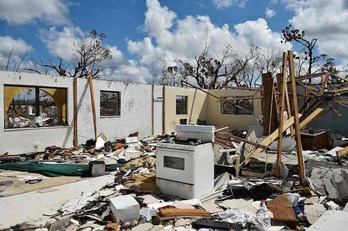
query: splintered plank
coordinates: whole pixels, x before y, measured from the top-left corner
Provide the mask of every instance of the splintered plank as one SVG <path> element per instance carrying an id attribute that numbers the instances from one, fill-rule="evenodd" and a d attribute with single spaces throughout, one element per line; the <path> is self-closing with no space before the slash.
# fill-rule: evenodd
<path id="1" fill-rule="evenodd" d="M 285 51 L 283 54 L 282 77 L 281 84 L 280 90 L 281 89 L 280 109 L 279 123 L 278 136 L 278 150 L 277 154 L 276 171 L 276 176 L 279 177 L 280 173 L 280 166 L 282 154 L 282 149 L 283 131 L 284 115 L 284 111 L 285 91 L 286 86 L 287 88 L 286 81 L 286 76 L 287 58 L 287 54 Z"/>
<path id="2" fill-rule="evenodd" d="M 278 138 L 278 132 L 279 128 L 263 140 L 260 144 L 261 145 L 265 146 L 269 146 L 272 142 Z M 249 159 L 250 157 L 259 153 L 263 151 L 263 149 L 262 148 L 258 148 L 256 149 L 255 149 L 251 152 L 247 154 L 243 163 L 247 164 L 249 163 Z M 291 118 L 285 121 L 283 125 L 282 132 L 285 132 L 294 122 L 294 117 L 292 116 Z M 299 119 L 302 115 L 303 114 L 299 114 Z"/>
<path id="3" fill-rule="evenodd" d="M 302 182 L 304 178 L 304 165 L 302 151 L 302 147 L 300 129 L 298 113 L 298 105 L 297 98 L 295 77 L 294 73 L 294 69 L 293 54 L 291 50 L 288 51 L 289 57 L 289 69 L 293 94 L 292 97 L 293 102 L 294 118 L 294 127 L 295 133 L 296 147 L 298 159 L 298 163 L 300 172 L 300 181 Z"/>

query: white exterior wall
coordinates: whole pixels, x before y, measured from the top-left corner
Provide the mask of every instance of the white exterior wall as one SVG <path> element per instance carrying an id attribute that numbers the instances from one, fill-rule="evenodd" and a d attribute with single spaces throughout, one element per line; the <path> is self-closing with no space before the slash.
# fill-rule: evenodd
<path id="1" fill-rule="evenodd" d="M 7 152 L 10 154 L 17 154 L 44 150 L 48 146 L 55 145 L 65 147 L 71 147 L 73 143 L 73 82 L 71 78 L 34 74 L 22 73 L 6 72 L 0 71 L 0 154 Z M 4 116 L 5 112 L 4 105 L 4 85 L 15 85 L 49 87 L 67 88 L 67 119 L 69 126 L 34 128 L 24 128 L 4 129 Z"/>
<path id="2" fill-rule="evenodd" d="M 109 141 L 119 138 L 123 138 L 134 132 L 139 131 L 139 138 L 141 138 L 152 135 L 152 86 L 144 84 L 125 83 L 107 80 L 93 80 L 93 84 L 96 110 L 97 126 L 97 134 L 104 133 Z M 78 103 L 78 143 L 84 143 L 89 139 L 93 139 L 94 137 L 93 117 L 91 101 L 89 80 L 85 79 L 78 79 L 78 89 L 77 93 Z M 121 96 L 121 105 L 120 116 L 104 117 L 100 116 L 100 90 L 111 91 L 119 91 Z M 156 123 L 155 130 L 159 131 L 157 123 L 161 120 L 161 116 L 156 116 L 155 119 Z M 157 108 L 159 103 L 155 103 L 156 107 L 155 113 L 159 113 L 162 111 Z M 156 86 L 155 95 L 158 95 L 159 88 Z"/>
<path id="3" fill-rule="evenodd" d="M 155 85 L 154 88 L 154 134 L 157 135 L 163 134 L 163 87 L 161 86 Z"/>

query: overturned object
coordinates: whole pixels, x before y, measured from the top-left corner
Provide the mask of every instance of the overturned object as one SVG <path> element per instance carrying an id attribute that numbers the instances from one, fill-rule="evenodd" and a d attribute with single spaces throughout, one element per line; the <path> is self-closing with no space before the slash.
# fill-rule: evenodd
<path id="1" fill-rule="evenodd" d="M 105 162 L 103 161 L 90 161 L 89 163 L 89 167 L 90 175 L 94 177 L 99 176 L 101 176 L 105 174 Z"/>
<path id="2" fill-rule="evenodd" d="M 122 221 L 131 221 L 135 219 L 139 219 L 140 215 L 140 207 L 137 201 L 130 195 L 127 195 L 123 196 L 119 196 L 112 198 L 110 198 L 110 207 L 112 212 L 115 217 L 117 222 Z"/>

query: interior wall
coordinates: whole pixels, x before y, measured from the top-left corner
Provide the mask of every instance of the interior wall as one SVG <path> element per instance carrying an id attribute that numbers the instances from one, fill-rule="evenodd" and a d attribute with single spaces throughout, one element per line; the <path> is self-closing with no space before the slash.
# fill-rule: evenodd
<path id="1" fill-rule="evenodd" d="M 139 138 L 141 138 L 152 135 L 152 85 L 117 82 L 109 80 L 93 80 L 93 84 L 95 101 L 97 124 L 97 134 L 104 133 L 108 140 L 114 140 L 126 137 L 131 133 L 138 131 L 139 133 Z M 78 89 L 77 93 L 78 103 L 78 143 L 84 143 L 90 139 L 94 139 L 94 133 L 92 107 L 90 92 L 90 85 L 88 79 L 78 79 Z M 100 90 L 111 91 L 116 91 L 120 92 L 121 98 L 121 104 L 120 116 L 114 116 L 100 117 Z M 156 117 L 156 120 L 161 120 L 161 118 Z"/>
<path id="2" fill-rule="evenodd" d="M 225 114 L 221 114 L 221 108 L 220 110 L 221 102 L 217 99 L 213 97 L 209 96 L 207 98 L 207 107 L 209 108 L 208 113 L 208 123 L 214 125 L 222 125 L 229 126 L 231 130 L 239 129 L 239 130 L 243 129 L 247 130 L 250 125 L 256 125 L 256 121 L 259 115 L 262 114 L 261 109 L 261 99 L 256 99 L 253 101 L 254 107 L 254 111 L 253 115 L 243 115 Z M 209 90 L 209 93 L 219 97 L 225 97 L 232 96 L 230 97 L 245 96 L 252 96 L 256 93 L 254 92 L 242 90 L 218 89 L 220 90 Z M 255 97 L 260 97 L 260 93 L 258 91 Z"/>
<path id="3" fill-rule="evenodd" d="M 166 86 L 165 89 L 165 131 L 166 133 L 170 132 L 174 132 L 177 124 L 179 125 L 180 119 L 187 119 L 187 124 L 197 124 L 197 119 L 205 121 L 208 119 L 207 114 L 208 109 L 207 104 L 206 97 L 207 99 L 207 94 L 203 92 L 196 89 L 190 88 L 186 88 L 172 87 Z M 183 115 L 176 115 L 176 96 L 187 96 L 187 114 Z"/>
<path id="4" fill-rule="evenodd" d="M 308 125 L 307 126 L 308 128 L 321 129 L 330 129 L 334 134 L 338 134 L 346 136 L 348 136 L 348 122 L 347 124 L 346 119 L 348 116 L 348 112 L 347 108 L 337 103 L 332 102 L 329 104 L 341 114 L 341 116 L 339 116 L 333 111 L 331 111 L 326 114 L 320 118 L 312 122 Z M 298 102 L 299 110 L 303 107 L 304 103 L 304 97 L 298 97 Z M 297 86 L 297 92 L 300 93 L 305 93 L 305 91 L 303 87 L 299 86 Z M 341 95 L 342 100 L 343 99 L 348 99 L 348 95 Z M 321 105 L 320 107 L 325 107 L 323 108 L 327 109 L 329 108 L 325 105 Z M 314 101 L 315 100 L 311 100 L 309 104 L 311 105 Z M 313 85 L 312 87 L 317 88 L 317 85 Z M 336 86 L 332 84 L 333 87 L 337 87 Z"/>
<path id="5" fill-rule="evenodd" d="M 0 71 L 0 150 L 0 154 L 8 152 L 10 154 L 16 154 L 40 151 L 44 150 L 48 146 L 55 145 L 65 147 L 71 147 L 73 144 L 73 134 L 72 130 L 73 124 L 73 83 L 71 78 L 35 74 L 8 72 Z M 5 129 L 4 127 L 5 117 L 4 119 L 6 108 L 5 110 L 4 93 L 4 85 L 33 86 L 67 88 L 67 106 L 68 110 L 67 117 L 68 126 L 64 126 L 33 128 L 19 128 Z"/>

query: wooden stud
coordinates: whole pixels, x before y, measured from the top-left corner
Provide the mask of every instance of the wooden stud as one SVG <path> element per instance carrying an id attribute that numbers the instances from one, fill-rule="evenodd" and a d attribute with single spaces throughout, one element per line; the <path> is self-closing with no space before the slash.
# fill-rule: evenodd
<path id="1" fill-rule="evenodd" d="M 226 88 L 231 89 L 240 90 L 255 91 L 263 91 L 263 89 L 259 88 L 245 87 L 229 86 L 222 86 L 222 88 Z"/>
<path id="2" fill-rule="evenodd" d="M 216 101 L 218 102 L 225 101 L 223 102 L 227 101 L 231 101 L 244 100 L 249 100 L 262 99 L 261 95 L 260 97 L 255 97 L 252 96 L 248 97 L 236 97 L 234 98 L 230 97 L 226 99 L 221 99 Z"/>
<path id="3" fill-rule="evenodd" d="M 272 73 L 266 73 L 262 74 L 263 96 L 264 107 L 263 110 L 263 123 L 264 135 L 268 136 L 271 132 L 270 133 L 271 127 L 272 107 L 274 87 L 274 80 L 272 76 Z"/>
<path id="4" fill-rule="evenodd" d="M 276 177 L 279 177 L 280 175 L 280 168 L 282 153 L 283 130 L 284 116 L 284 106 L 285 96 L 286 80 L 286 76 L 287 58 L 287 54 L 285 51 L 283 54 L 282 77 L 282 80 L 280 90 L 281 88 L 281 92 L 280 107 L 279 125 L 278 134 L 278 150 L 277 154 L 276 171 Z"/>
<path id="5" fill-rule="evenodd" d="M 263 140 L 259 145 L 268 146 L 278 137 L 279 129 L 279 128 Z M 245 163 L 246 164 L 250 163 L 249 162 L 249 159 L 250 157 L 259 153 L 264 150 L 262 148 L 259 148 L 255 149 L 246 155 L 245 159 L 241 164 Z M 294 122 L 294 117 L 292 116 L 291 118 L 284 122 L 283 126 L 282 133 L 286 131 Z M 299 118 L 300 117 L 303 115 L 299 114 Z"/>
<path id="6" fill-rule="evenodd" d="M 294 71 L 294 69 L 293 54 L 291 50 L 288 51 L 289 59 L 289 68 L 291 83 L 293 95 L 293 101 L 294 121 L 295 136 L 296 142 L 296 146 L 298 158 L 298 162 L 300 173 L 300 181 L 303 182 L 304 178 L 304 163 L 303 159 L 302 150 L 301 138 L 299 122 L 298 111 L 297 92 Z"/>
<path id="7" fill-rule="evenodd" d="M 318 108 L 314 111 L 302 121 L 299 125 L 300 130 L 301 130 L 305 127 L 310 123 L 314 121 L 324 115 L 331 110 L 325 110 L 322 108 Z M 295 131 L 293 130 L 290 135 L 293 136 L 295 135 Z"/>
<path id="8" fill-rule="evenodd" d="M 276 94 L 275 85 L 273 88 L 273 96 L 272 107 L 271 124 L 271 128 L 270 132 L 272 132 L 278 128 L 279 124 L 279 108 Z"/>
<path id="9" fill-rule="evenodd" d="M 78 146 L 78 116 L 77 99 L 77 79 L 75 76 L 73 83 L 73 95 L 74 113 L 74 147 L 77 148 Z"/>
<path id="10" fill-rule="evenodd" d="M 89 74 L 90 91 L 92 107 L 93 116 L 94 130 L 95 136 L 95 140 L 97 140 L 97 130 L 96 113 L 95 103 L 94 92 L 93 85 L 92 74 Z"/>
<path id="11" fill-rule="evenodd" d="M 165 114 L 166 116 L 165 112 L 166 108 L 166 100 L 165 93 L 166 95 L 165 87 L 163 84 L 162 93 L 162 100 L 163 98 L 162 103 L 162 133 L 165 134 L 166 130 L 166 124 L 165 126 L 166 121 Z"/>
<path id="12" fill-rule="evenodd" d="M 241 142 L 247 143 L 256 147 L 261 148 L 267 150 L 268 148 L 267 146 L 257 143 L 251 141 L 240 137 L 229 134 L 227 137 L 222 137 L 221 135 L 217 135 L 216 138 L 222 139 L 224 140 L 233 141 L 233 140 Z"/>
<path id="13" fill-rule="evenodd" d="M 315 96 L 317 95 L 317 93 L 315 89 L 309 86 L 308 86 L 301 81 L 300 80 L 296 80 L 297 85 L 298 84 L 309 91 L 309 92 Z"/>
<path id="14" fill-rule="evenodd" d="M 320 95 L 321 95 L 323 94 L 326 89 L 327 91 L 327 84 L 329 79 L 328 75 L 324 75 L 322 78 L 322 85 L 320 91 Z"/>
<path id="15" fill-rule="evenodd" d="M 337 154 L 339 158 L 343 155 L 347 153 L 348 153 L 348 146 L 346 146 L 346 147 L 338 151 L 337 150 Z"/>

